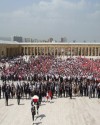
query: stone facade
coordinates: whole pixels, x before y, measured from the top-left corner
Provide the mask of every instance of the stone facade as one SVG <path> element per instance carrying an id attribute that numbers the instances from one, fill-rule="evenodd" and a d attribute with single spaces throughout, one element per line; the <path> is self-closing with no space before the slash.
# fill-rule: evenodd
<path id="1" fill-rule="evenodd" d="M 36 56 L 41 55 L 45 55 L 62 56 L 91 56 L 89 57 L 94 56 L 100 56 L 100 44 L 98 43 L 83 43 L 85 44 L 81 43 L 17 43 L 15 44 L 0 44 L 0 57 L 4 56 L 5 57 L 15 56 L 20 55 L 34 55 Z"/>

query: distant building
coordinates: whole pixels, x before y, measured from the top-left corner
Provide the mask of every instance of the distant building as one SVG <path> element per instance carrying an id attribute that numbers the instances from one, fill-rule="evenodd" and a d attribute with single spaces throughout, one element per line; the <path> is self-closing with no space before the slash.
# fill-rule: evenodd
<path id="1" fill-rule="evenodd" d="M 34 39 L 33 42 L 36 43 L 40 41 L 38 39 Z"/>
<path id="2" fill-rule="evenodd" d="M 22 42 L 23 42 L 23 37 L 19 36 L 14 36 L 13 39 L 13 41 Z"/>
<path id="3" fill-rule="evenodd" d="M 48 42 L 52 42 L 53 40 L 53 38 L 49 38 L 48 41 Z"/>
<path id="4" fill-rule="evenodd" d="M 47 43 L 49 41 L 43 40 L 40 42 Z"/>
<path id="5" fill-rule="evenodd" d="M 61 42 L 67 42 L 67 38 L 66 37 L 62 37 L 61 40 Z"/>
<path id="6" fill-rule="evenodd" d="M 75 41 L 77 40 L 73 40 L 73 43 L 77 42 Z"/>
<path id="7" fill-rule="evenodd" d="M 24 41 L 27 42 L 32 42 L 32 38 L 24 38 Z"/>

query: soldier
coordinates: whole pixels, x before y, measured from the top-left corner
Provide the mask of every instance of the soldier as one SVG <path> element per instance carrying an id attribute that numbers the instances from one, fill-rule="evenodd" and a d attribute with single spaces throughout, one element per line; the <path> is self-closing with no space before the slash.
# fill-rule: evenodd
<path id="1" fill-rule="evenodd" d="M 34 123 L 34 117 L 36 114 L 36 110 L 34 104 L 31 108 L 32 118 Z"/>
<path id="2" fill-rule="evenodd" d="M 8 106 L 8 96 L 9 98 L 8 87 L 5 92 L 5 96 L 6 106 Z"/>
<path id="3" fill-rule="evenodd" d="M 41 104 L 42 100 L 42 94 L 40 90 L 39 91 L 39 104 Z"/>
<path id="4" fill-rule="evenodd" d="M 0 86 L 0 100 L 1 98 L 1 84 Z"/>
<path id="5" fill-rule="evenodd" d="M 39 102 L 37 102 L 37 114 L 39 114 Z"/>
<path id="6" fill-rule="evenodd" d="M 100 97 L 100 83 L 98 86 L 98 100 Z"/>
<path id="7" fill-rule="evenodd" d="M 20 90 L 17 90 L 17 94 L 16 92 L 17 96 L 17 102 L 19 106 L 20 103 Z"/>
<path id="8" fill-rule="evenodd" d="M 69 94 L 71 100 L 72 98 L 72 84 L 70 83 L 69 90 Z"/>
<path id="9" fill-rule="evenodd" d="M 92 98 L 92 86 L 91 82 L 88 86 L 88 93 L 89 99 Z"/>

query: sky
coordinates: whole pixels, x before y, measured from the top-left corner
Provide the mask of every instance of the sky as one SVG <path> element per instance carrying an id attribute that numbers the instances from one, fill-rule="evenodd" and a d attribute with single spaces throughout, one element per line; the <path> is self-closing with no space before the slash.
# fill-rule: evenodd
<path id="1" fill-rule="evenodd" d="M 75 40 L 79 42 L 86 41 L 90 41 L 88 42 L 95 41 L 100 42 L 100 0 L 0 0 L 0 36 L 4 37 L 5 36 L 9 37 L 14 35 L 26 37 L 32 37 L 33 39 L 37 39 L 46 40 L 51 37 L 58 41 L 62 37 L 66 37 L 67 41 L 71 41 Z"/>

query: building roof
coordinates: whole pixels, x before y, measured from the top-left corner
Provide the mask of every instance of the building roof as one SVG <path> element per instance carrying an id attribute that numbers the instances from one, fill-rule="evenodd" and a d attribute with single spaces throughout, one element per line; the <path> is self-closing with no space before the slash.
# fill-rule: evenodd
<path id="1" fill-rule="evenodd" d="M 73 42 L 67 43 L 43 43 L 37 42 L 39 43 L 18 43 L 21 45 L 35 45 L 39 44 L 40 45 L 45 45 L 43 44 L 48 45 L 52 45 L 50 44 L 55 45 L 71 45 L 69 44 L 74 45 L 88 45 L 88 44 L 92 45 L 96 44 L 94 45 L 99 45 L 100 43 L 71 43 Z"/>
<path id="2" fill-rule="evenodd" d="M 52 43 L 50 42 L 46 43 L 48 42 L 34 42 L 36 43 L 32 42 L 22 42 L 20 43 L 16 41 L 4 41 L 0 40 L 0 44 L 8 44 L 21 45 L 38 45 L 36 44 L 43 45 L 52 45 L 50 44 L 55 45 L 100 45 L 100 42 L 68 42 L 64 43 L 56 42 Z"/>
<path id="3" fill-rule="evenodd" d="M 16 41 L 6 41 L 0 40 L 0 44 L 18 44 L 18 42 Z"/>

